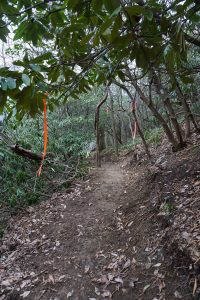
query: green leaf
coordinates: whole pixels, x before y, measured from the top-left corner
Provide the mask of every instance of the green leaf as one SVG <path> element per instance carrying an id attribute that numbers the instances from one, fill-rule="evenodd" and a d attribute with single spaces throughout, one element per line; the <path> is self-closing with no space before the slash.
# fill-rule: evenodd
<path id="1" fill-rule="evenodd" d="M 185 84 L 190 84 L 194 82 L 193 79 L 187 76 L 181 75 L 183 76 L 180 76 L 181 81 Z"/>
<path id="2" fill-rule="evenodd" d="M 132 5 L 134 6 L 128 7 L 126 9 L 127 13 L 131 16 L 137 16 L 141 14 L 144 14 L 145 12 L 145 8 L 142 6 L 136 5 Z"/>
<path id="3" fill-rule="evenodd" d="M 30 41 L 35 45 L 39 44 L 38 43 L 38 41 L 42 40 L 43 38 L 47 38 L 50 34 L 50 33 L 44 25 L 43 23 L 32 18 L 22 22 L 19 26 L 15 31 L 14 41 L 15 40 L 22 39 L 26 42 L 30 42 Z"/>
<path id="4" fill-rule="evenodd" d="M 8 90 L 7 89 L 7 82 L 5 78 L 1 78 L 1 89 L 4 91 Z"/>
<path id="5" fill-rule="evenodd" d="M 99 46 L 100 40 L 99 32 L 97 32 L 94 37 L 93 42 L 93 46 Z"/>
<path id="6" fill-rule="evenodd" d="M 113 28 L 111 32 L 111 41 L 113 41 L 118 35 L 119 37 L 119 29 L 120 29 L 122 25 L 122 21 L 120 17 L 118 15 L 115 20 L 115 22 L 113 26 Z"/>
<path id="7" fill-rule="evenodd" d="M 104 0 L 104 5 L 107 11 L 111 14 L 119 7 L 120 7 L 120 1 L 118 0 Z"/>
<path id="8" fill-rule="evenodd" d="M 40 72 L 41 71 L 41 67 L 39 65 L 35 64 L 30 64 L 31 69 L 36 72 Z"/>
<path id="9" fill-rule="evenodd" d="M 103 2 L 102 0 L 92 0 L 91 5 L 91 7 L 95 12 L 99 12 L 101 10 Z"/>
<path id="10" fill-rule="evenodd" d="M 6 93 L 2 90 L 0 90 L 0 113 L 2 114 L 4 106 L 6 105 L 7 97 Z"/>
<path id="11" fill-rule="evenodd" d="M 150 21 L 152 21 L 153 17 L 153 12 L 150 10 L 148 10 L 145 14 L 146 18 Z"/>
<path id="12" fill-rule="evenodd" d="M 9 30 L 7 27 L 6 23 L 1 19 L 0 20 L 0 40 L 1 40 L 6 43 L 7 41 L 7 36 L 10 31 Z"/>
<path id="13" fill-rule="evenodd" d="M 138 67 L 144 69 L 148 68 L 148 63 L 145 53 L 142 51 L 141 50 L 142 50 L 140 46 L 140 49 L 136 54 L 136 63 Z"/>
<path id="14" fill-rule="evenodd" d="M 51 58 L 52 58 L 52 53 L 51 52 L 47 52 L 43 54 L 42 54 L 35 58 L 29 61 L 32 63 L 37 63 L 35 64 L 40 63 Z"/>
<path id="15" fill-rule="evenodd" d="M 13 64 L 14 65 L 19 66 L 23 66 L 24 68 L 25 64 L 23 61 L 17 60 L 18 61 L 14 61 Z"/>
<path id="16" fill-rule="evenodd" d="M 1 0 L 0 3 L 0 12 L 8 14 L 13 14 L 18 13 L 18 11 L 16 7 L 15 8 L 14 3 L 8 4 L 8 1 L 6 0 Z"/>
<path id="17" fill-rule="evenodd" d="M 22 38 L 26 28 L 27 24 L 27 22 L 25 21 L 21 23 L 20 23 L 18 27 L 15 31 L 14 40 L 18 40 L 18 39 Z"/>
<path id="18" fill-rule="evenodd" d="M 100 33 L 104 33 L 108 28 L 109 30 L 109 26 L 110 28 L 113 22 L 113 19 L 108 19 L 101 25 L 100 29 Z"/>
<path id="19" fill-rule="evenodd" d="M 30 85 L 31 81 L 28 75 L 24 74 L 22 74 L 22 80 L 25 85 L 28 86 Z"/>
<path id="20" fill-rule="evenodd" d="M 119 6 L 115 9 L 111 15 L 111 17 L 116 16 L 118 15 L 122 8 L 121 5 Z"/>
<path id="21" fill-rule="evenodd" d="M 77 7 L 80 1 L 81 0 L 69 0 L 68 3 L 68 7 L 71 9 L 73 9 Z"/>
<path id="22" fill-rule="evenodd" d="M 16 88 L 16 79 L 9 77 L 7 79 L 7 85 L 10 90 L 11 88 L 11 90 Z"/>
<path id="23" fill-rule="evenodd" d="M 120 69 L 117 73 L 117 74 L 123 83 L 125 80 L 125 75 L 124 74 Z"/>
<path id="24" fill-rule="evenodd" d="M 55 82 L 58 78 L 60 74 L 60 67 L 58 66 L 53 68 L 52 68 L 48 75 L 48 79 L 52 81 L 53 82 Z"/>

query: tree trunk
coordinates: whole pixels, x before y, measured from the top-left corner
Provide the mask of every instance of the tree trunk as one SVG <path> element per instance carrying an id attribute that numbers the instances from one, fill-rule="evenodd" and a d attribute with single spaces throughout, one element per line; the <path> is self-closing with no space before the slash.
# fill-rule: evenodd
<path id="1" fill-rule="evenodd" d="M 190 135 L 190 118 L 192 122 L 196 131 L 199 132 L 200 132 L 200 129 L 197 124 L 192 113 L 189 105 L 188 104 L 177 80 L 174 75 L 174 79 L 176 84 L 176 91 L 178 98 L 181 102 L 185 113 L 186 131 L 185 133 L 186 137 L 189 137 Z"/>
<path id="2" fill-rule="evenodd" d="M 180 147 L 183 147 L 187 144 L 183 141 L 182 132 L 182 131 L 176 117 L 173 107 L 169 98 L 168 93 L 164 87 L 162 85 L 160 79 L 154 70 L 153 71 L 153 76 L 155 84 L 155 87 L 158 94 L 161 98 L 168 112 L 172 123 L 176 133 L 176 135 L 180 144 Z"/>
<path id="3" fill-rule="evenodd" d="M 172 145 L 172 149 L 173 151 L 177 151 L 181 148 L 179 143 L 176 140 L 166 121 L 155 107 L 153 101 L 149 100 L 145 95 L 141 89 L 137 84 L 137 83 L 134 78 L 133 78 L 128 66 L 127 65 L 127 70 L 128 74 L 127 75 L 129 78 L 132 84 L 138 93 L 142 101 L 146 104 L 160 124 L 163 128 L 165 133 L 166 134 L 168 139 Z"/>
<path id="4" fill-rule="evenodd" d="M 132 123 L 130 115 L 129 118 L 129 125 L 131 133 L 131 136 L 134 144 L 134 133 Z"/>
<path id="5" fill-rule="evenodd" d="M 100 140 L 99 119 L 100 109 L 101 107 L 105 102 L 108 96 L 108 89 L 106 86 L 106 90 L 104 95 L 98 104 L 96 108 L 95 117 L 95 125 L 94 123 L 96 138 L 96 161 L 97 167 L 101 167 L 101 163 L 100 150 Z"/>
<path id="6" fill-rule="evenodd" d="M 134 117 L 136 124 L 138 132 L 142 140 L 145 150 L 146 153 L 149 159 L 151 158 L 150 152 L 148 146 L 148 145 L 144 137 L 144 135 L 142 131 L 139 123 L 137 117 L 135 110 L 132 110 L 132 113 Z"/>
<path id="7" fill-rule="evenodd" d="M 38 154 L 35 153 L 29 150 L 25 149 L 21 147 L 17 144 L 16 145 L 12 145 L 11 144 L 10 149 L 18 155 L 24 157 L 28 158 L 32 160 L 41 161 L 42 159 L 42 155 Z"/>
<path id="8" fill-rule="evenodd" d="M 136 113 L 133 107 L 132 109 L 132 113 L 134 117 L 138 131 L 139 134 L 142 140 L 145 150 L 146 153 L 149 158 L 151 157 L 150 154 L 148 147 L 148 146 L 144 137 L 144 135 L 140 127 L 137 117 Z M 117 82 L 115 82 L 115 84 L 121 87 L 121 88 L 125 90 L 129 97 L 130 97 L 131 101 L 134 101 L 134 98 L 126 86 Z M 134 139 L 134 134 L 132 129 L 131 130 L 132 135 L 133 137 L 133 141 Z"/>
<path id="9" fill-rule="evenodd" d="M 180 149 L 180 145 L 179 144 L 176 140 L 166 121 L 165 120 L 155 107 L 152 101 L 149 101 L 147 97 L 145 95 L 132 77 L 130 77 L 131 81 L 132 84 L 137 91 L 141 99 L 148 107 L 151 111 L 154 116 L 158 121 L 161 126 L 162 126 L 165 133 L 168 139 L 172 145 L 173 147 L 173 151 L 176 151 Z"/>
<path id="10" fill-rule="evenodd" d="M 110 105 L 111 111 L 110 109 L 111 115 L 112 126 L 113 138 L 115 153 L 116 157 L 120 156 L 119 155 L 118 146 L 118 142 L 116 128 L 116 124 L 115 120 L 114 109 L 113 98 L 110 90 L 109 89 L 110 101 Z"/>
<path id="11" fill-rule="evenodd" d="M 100 126 L 99 129 L 99 150 L 101 151 L 105 149 L 105 133 L 104 128 Z"/>

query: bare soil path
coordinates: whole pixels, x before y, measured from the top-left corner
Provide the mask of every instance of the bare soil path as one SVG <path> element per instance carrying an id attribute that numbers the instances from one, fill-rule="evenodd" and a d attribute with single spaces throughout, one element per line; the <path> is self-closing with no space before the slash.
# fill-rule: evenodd
<path id="1" fill-rule="evenodd" d="M 0 300 L 28 299 L 33 300 L 101 300 L 111 298 L 117 300 L 135 300 L 144 299 L 155 300 L 192 299 L 191 292 L 187 286 L 185 274 L 176 267 L 171 265 L 170 259 L 166 258 L 161 245 L 157 245 L 154 241 L 155 236 L 159 234 L 159 227 L 150 204 L 150 195 L 151 185 L 143 167 L 137 167 L 127 171 L 122 162 L 117 164 L 105 163 L 101 169 L 93 169 L 87 181 L 76 184 L 72 193 L 55 195 L 48 201 L 27 209 L 20 217 L 13 218 L 2 242 L 0 268 L 1 289 Z"/>

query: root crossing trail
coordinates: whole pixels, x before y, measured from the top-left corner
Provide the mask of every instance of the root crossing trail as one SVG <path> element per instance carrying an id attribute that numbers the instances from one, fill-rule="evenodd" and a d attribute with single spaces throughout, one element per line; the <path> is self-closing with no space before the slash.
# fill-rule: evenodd
<path id="1" fill-rule="evenodd" d="M 100 300 L 112 298 L 118 300 L 161 299 L 171 300 L 181 298 L 186 300 L 192 298 L 183 277 L 177 275 L 177 269 L 170 266 L 160 247 L 155 243 L 153 238 L 159 233 L 159 228 L 154 218 L 154 214 L 149 207 L 150 185 L 142 167 L 138 167 L 128 172 L 121 164 L 104 164 L 101 169 L 93 169 L 87 181 L 76 185 L 72 193 L 55 195 L 48 201 L 37 206 L 28 208 L 24 214 L 13 219 L 3 239 L 1 265 L 1 299 L 60 300 L 70 299 L 75 300 Z"/>

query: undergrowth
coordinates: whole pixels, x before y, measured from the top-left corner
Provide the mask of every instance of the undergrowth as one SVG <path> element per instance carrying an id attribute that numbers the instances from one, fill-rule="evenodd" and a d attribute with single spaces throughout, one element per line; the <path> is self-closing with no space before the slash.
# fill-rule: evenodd
<path id="1" fill-rule="evenodd" d="M 162 137 L 163 133 L 163 129 L 161 128 L 156 128 L 146 131 L 145 132 L 145 138 L 148 144 L 151 144 L 155 146 L 159 145 L 161 142 Z"/>
<path id="2" fill-rule="evenodd" d="M 59 123 L 59 119 L 57 122 L 51 122 L 51 117 L 49 117 L 49 123 L 51 126 L 49 130 L 48 155 L 44 163 L 41 176 L 39 178 L 36 173 L 41 163 L 19 156 L 10 150 L 10 145 L 17 143 L 24 148 L 36 153 L 41 154 L 43 149 L 43 126 L 42 121 L 29 119 L 25 119 L 23 123 L 15 127 L 15 120 L 12 124 L 12 120 L 0 127 L 0 179 L 1 183 L 0 188 L 1 197 L 0 202 L 0 237 L 6 225 L 6 221 L 12 215 L 23 209 L 26 205 L 32 205 L 42 200 L 49 199 L 54 192 L 68 188 L 71 182 L 76 178 L 84 178 L 88 171 L 88 163 L 84 158 L 86 154 L 85 148 L 90 138 L 85 135 L 74 133 L 72 131 L 67 134 L 63 134 L 66 129 L 65 125 Z"/>

